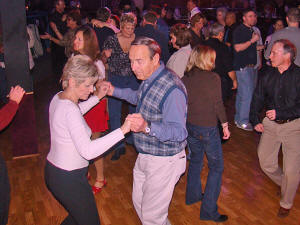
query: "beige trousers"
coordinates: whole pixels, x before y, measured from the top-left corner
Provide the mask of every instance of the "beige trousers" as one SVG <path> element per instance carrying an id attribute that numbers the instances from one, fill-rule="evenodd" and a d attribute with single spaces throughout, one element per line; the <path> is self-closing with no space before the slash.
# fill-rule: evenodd
<path id="1" fill-rule="evenodd" d="M 294 198 L 297 191 L 300 178 L 300 119 L 295 120 L 284 124 L 279 124 L 266 118 L 265 117 L 263 121 L 264 131 L 262 134 L 258 148 L 258 154 L 260 165 L 262 169 L 275 183 L 281 187 L 281 195 L 280 206 L 289 209 L 292 207 Z M 282 144 L 283 160 L 283 168 L 280 168 L 278 164 L 278 154 Z"/>

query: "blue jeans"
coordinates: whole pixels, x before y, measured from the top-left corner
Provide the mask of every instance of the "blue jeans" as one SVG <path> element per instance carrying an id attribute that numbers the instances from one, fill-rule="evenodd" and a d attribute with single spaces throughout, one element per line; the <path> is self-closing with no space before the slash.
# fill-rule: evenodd
<path id="1" fill-rule="evenodd" d="M 249 122 L 249 118 L 250 106 L 257 78 L 257 73 L 256 73 L 254 68 L 246 67 L 242 69 L 237 71 L 236 72 L 237 79 L 238 85 L 236 99 L 236 111 L 234 120 L 239 124 L 248 124 Z"/>
<path id="2" fill-rule="evenodd" d="M 221 188 L 222 176 L 223 171 L 224 167 L 221 143 L 219 135 L 219 131 L 217 127 L 203 127 L 194 125 L 187 123 L 188 136 L 187 140 L 188 142 L 188 146 L 191 151 L 191 157 L 188 172 L 186 194 L 186 204 L 192 204 L 202 200 L 202 203 L 200 211 L 200 219 L 217 219 L 220 215 L 218 212 L 217 202 Z M 205 153 L 208 161 L 208 165 L 209 171 L 205 188 L 204 195 L 202 193 L 201 175 L 201 171 L 203 166 L 203 160 L 204 154 Z"/>
<path id="3" fill-rule="evenodd" d="M 121 121 L 122 103 L 125 103 L 125 101 L 113 97 L 109 97 L 108 100 L 109 118 L 110 126 L 110 130 L 112 131 L 120 127 L 121 125 Z M 122 76 L 109 74 L 108 76 L 108 80 L 112 83 L 113 86 L 120 88 L 130 88 L 134 90 L 137 90 L 140 84 L 134 75 L 130 76 Z M 136 107 L 128 103 L 129 107 L 129 113 L 135 113 L 136 111 Z M 117 149 L 125 146 L 123 141 L 118 142 L 114 147 Z M 130 144 L 133 143 L 133 139 L 131 135 L 127 137 L 127 139 Z"/>

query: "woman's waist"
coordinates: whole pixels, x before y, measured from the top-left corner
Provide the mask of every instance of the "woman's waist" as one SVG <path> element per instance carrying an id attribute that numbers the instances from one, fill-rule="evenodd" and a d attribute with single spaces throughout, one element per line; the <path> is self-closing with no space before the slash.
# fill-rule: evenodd
<path id="1" fill-rule="evenodd" d="M 85 159 L 81 156 L 79 154 L 76 150 L 77 149 L 67 149 L 69 150 L 63 149 L 59 149 L 51 148 L 50 151 L 47 156 L 47 160 L 53 164 L 55 166 L 61 169 L 63 169 L 69 171 L 83 168 L 88 166 L 88 160 Z"/>

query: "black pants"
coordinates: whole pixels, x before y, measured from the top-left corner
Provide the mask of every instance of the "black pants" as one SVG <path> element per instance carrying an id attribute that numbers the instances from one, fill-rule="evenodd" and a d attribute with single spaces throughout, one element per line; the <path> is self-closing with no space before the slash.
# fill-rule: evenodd
<path id="1" fill-rule="evenodd" d="M 61 224 L 62 225 L 100 225 L 100 221 L 96 204 L 92 190 L 90 186 L 86 177 L 88 167 L 71 171 L 67 171 L 56 167 L 54 165 L 47 161 L 45 169 L 45 181 L 48 188 L 56 199 L 59 201 L 68 212 L 69 214 Z"/>
<path id="2" fill-rule="evenodd" d="M 0 153 L 0 225 L 6 225 L 8 221 L 9 206 L 10 200 L 10 187 L 7 170 L 6 164 Z"/>

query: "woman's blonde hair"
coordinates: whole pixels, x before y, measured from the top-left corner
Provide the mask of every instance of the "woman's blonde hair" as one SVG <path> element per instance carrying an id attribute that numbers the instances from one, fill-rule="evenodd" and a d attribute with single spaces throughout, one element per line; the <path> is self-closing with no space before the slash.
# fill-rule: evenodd
<path id="1" fill-rule="evenodd" d="M 215 50 L 208 46 L 200 45 L 195 46 L 192 51 L 186 67 L 186 72 L 190 71 L 193 67 L 197 67 L 201 69 L 202 70 L 210 71 L 214 69 L 215 68 L 215 64 L 216 54 Z"/>
<path id="2" fill-rule="evenodd" d="M 124 13 L 121 15 L 120 22 L 120 27 L 122 27 L 126 24 L 124 23 L 130 23 L 134 25 L 135 26 L 137 22 L 137 19 L 134 13 L 128 12 L 130 13 Z"/>
<path id="3" fill-rule="evenodd" d="M 91 58 L 85 55 L 76 55 L 74 56 L 69 58 L 65 66 L 64 67 L 62 76 L 60 80 L 62 84 L 62 88 L 65 89 L 68 87 L 69 82 L 70 78 L 71 78 L 75 79 L 76 85 L 79 85 L 84 82 L 89 78 L 92 78 L 93 82 L 97 80 L 99 76 L 97 68 L 93 61 L 92 62 Z"/>

